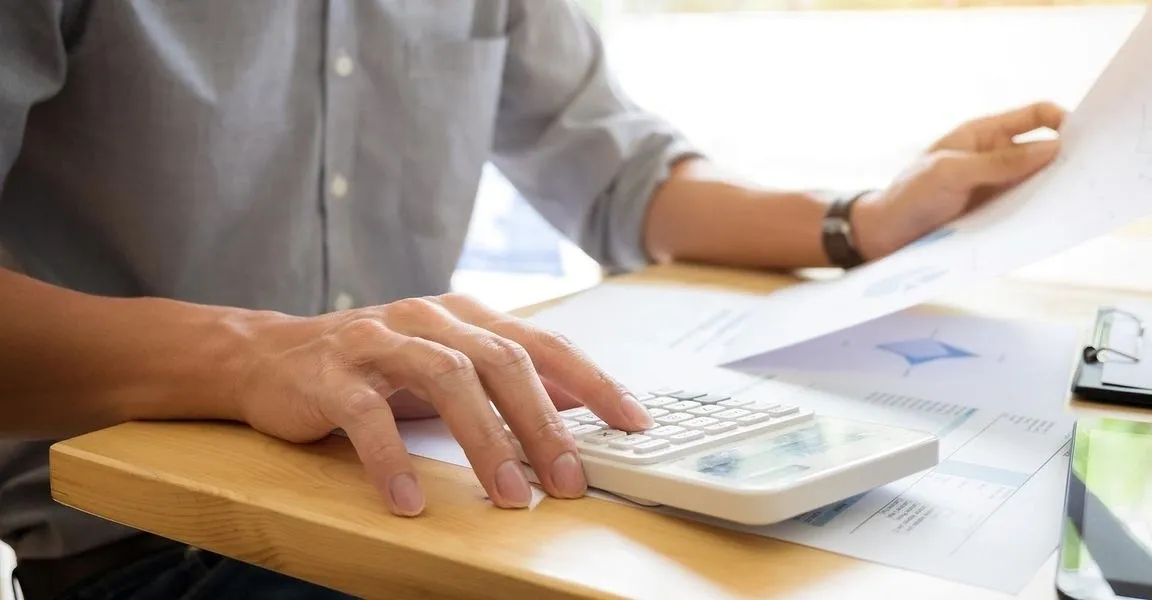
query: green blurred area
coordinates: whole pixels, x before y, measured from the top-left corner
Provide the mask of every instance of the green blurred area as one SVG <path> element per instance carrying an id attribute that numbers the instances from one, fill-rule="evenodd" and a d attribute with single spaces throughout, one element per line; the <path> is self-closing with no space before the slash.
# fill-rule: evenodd
<path id="1" fill-rule="evenodd" d="M 1152 520 L 1152 423 L 1147 423 L 1106 419 L 1085 419 L 1078 424 L 1072 459 L 1072 469 L 1095 495 L 1124 521 L 1130 519 Z M 1085 551 L 1072 527 L 1065 527 L 1062 563 L 1065 568 L 1074 569 L 1080 565 L 1081 556 Z"/>

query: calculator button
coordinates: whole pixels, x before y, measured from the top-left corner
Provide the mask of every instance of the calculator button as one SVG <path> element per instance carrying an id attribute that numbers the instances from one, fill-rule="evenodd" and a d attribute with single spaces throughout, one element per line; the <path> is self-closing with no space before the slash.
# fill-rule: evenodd
<path id="1" fill-rule="evenodd" d="M 711 435 L 722 433 L 733 429 L 737 426 L 736 423 L 729 421 L 718 421 L 716 423 L 703 427 L 703 431 L 708 434 Z"/>
<path id="2" fill-rule="evenodd" d="M 736 419 L 737 423 L 741 425 L 747 425 L 770 419 L 771 417 L 767 414 L 759 412 L 754 412 Z"/>
<path id="3" fill-rule="evenodd" d="M 790 415 L 799 412 L 799 408 L 795 406 L 789 405 L 785 405 L 769 411 L 769 414 L 773 417 L 781 417 Z"/>
<path id="4" fill-rule="evenodd" d="M 691 414 L 696 415 L 703 416 L 726 410 L 726 407 L 721 406 L 714 404 L 706 404 L 687 411 Z"/>
<path id="5" fill-rule="evenodd" d="M 580 423 L 591 424 L 597 424 L 601 422 L 600 416 L 591 413 L 578 416 L 572 419 Z"/>
<path id="6" fill-rule="evenodd" d="M 702 397 L 707 394 L 703 392 L 681 391 L 675 391 L 677 392 L 666 394 L 669 396 L 675 398 L 679 400 L 691 400 Z"/>
<path id="7" fill-rule="evenodd" d="M 670 445 L 669 441 L 662 439 L 655 439 L 637 445 L 632 448 L 633 451 L 638 454 L 647 454 L 664 448 Z"/>
<path id="8" fill-rule="evenodd" d="M 731 396 L 716 394 L 709 394 L 702 397 L 695 398 L 694 400 L 701 403 L 708 404 L 713 404 L 728 400 Z"/>
<path id="9" fill-rule="evenodd" d="M 687 411 L 699 407 L 700 403 L 693 401 L 687 400 L 689 401 L 680 401 L 666 406 L 667 410 L 680 411 Z"/>
<path id="10" fill-rule="evenodd" d="M 737 408 L 733 408 L 713 415 L 714 417 L 724 419 L 735 419 L 750 414 L 750 411 Z"/>
<path id="11" fill-rule="evenodd" d="M 622 431 L 611 429 L 607 429 L 588 434 L 583 437 L 582 441 L 595 444 L 602 444 L 627 435 L 627 433 Z"/>
<path id="12" fill-rule="evenodd" d="M 719 402 L 720 405 L 728 407 L 738 407 L 746 405 L 752 403 L 753 401 L 749 399 L 733 398 Z"/>
<path id="13" fill-rule="evenodd" d="M 773 409 L 781 406 L 779 404 L 768 400 L 757 400 L 740 407 L 749 410 L 765 412 L 768 412 Z"/>
<path id="14" fill-rule="evenodd" d="M 626 450 L 638 445 L 649 441 L 653 438 L 643 434 L 634 434 L 636 433 L 620 437 L 615 438 L 609 442 L 609 446 L 614 449 Z"/>
<path id="15" fill-rule="evenodd" d="M 682 423 L 683 427 L 696 428 L 702 428 L 719 422 L 719 420 L 711 417 L 699 417 Z"/>
<path id="16" fill-rule="evenodd" d="M 653 396 L 668 396 L 672 394 L 678 393 L 682 391 L 678 388 L 670 387 L 662 387 L 664 388 L 659 388 L 650 392 Z"/>
<path id="17" fill-rule="evenodd" d="M 674 425 L 667 426 L 662 426 L 647 431 L 646 434 L 655 438 L 664 438 L 673 436 L 688 430 L 683 427 Z"/>
<path id="18" fill-rule="evenodd" d="M 683 421 L 692 419 L 694 416 L 686 413 L 676 412 L 677 413 L 672 413 L 653 419 L 658 423 L 666 425 L 670 425 L 679 423 Z"/>
<path id="19" fill-rule="evenodd" d="M 665 409 L 659 408 L 652 408 L 647 411 L 650 417 L 654 419 L 657 417 L 663 416 L 669 413 L 670 411 Z"/>
<path id="20" fill-rule="evenodd" d="M 668 439 L 674 444 L 681 444 L 691 442 L 703 438 L 705 434 L 703 432 L 695 430 L 689 430 L 675 435 Z"/>
<path id="21" fill-rule="evenodd" d="M 575 421 L 567 419 L 563 419 L 562 422 L 565 427 L 565 428 L 570 429 L 575 426 L 579 425 L 579 423 Z"/>
<path id="22" fill-rule="evenodd" d="M 596 425 L 582 424 L 569 430 L 572 435 L 576 437 L 579 437 L 599 431 L 603 428 Z"/>
<path id="23" fill-rule="evenodd" d="M 664 397 L 658 397 L 656 398 L 650 399 L 641 403 L 650 408 L 659 407 L 675 403 L 678 401 L 674 398 Z"/>

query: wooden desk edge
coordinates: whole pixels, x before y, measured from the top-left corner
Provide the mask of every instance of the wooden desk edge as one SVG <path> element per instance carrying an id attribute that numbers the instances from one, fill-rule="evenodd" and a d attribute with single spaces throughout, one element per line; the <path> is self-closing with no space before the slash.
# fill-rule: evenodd
<path id="1" fill-rule="evenodd" d="M 556 598 L 612 598 L 596 590 L 562 579 L 547 577 L 529 570 L 512 570 L 475 556 L 463 557 L 406 543 L 334 525 L 318 515 L 292 510 L 275 510 L 276 520 L 269 523 L 267 501 L 262 507 L 238 495 L 206 490 L 192 479 L 163 475 L 62 442 L 50 447 L 53 499 L 68 507 L 105 519 L 305 580 L 319 583 L 359 597 L 422 597 L 429 594 L 445 598 L 507 597 Z M 375 556 L 379 567 L 371 573 L 349 568 L 338 557 L 343 553 Z M 418 467 L 435 461 L 414 456 Z M 333 553 L 316 553 L 316 547 L 331 546 Z M 249 530 L 230 528 L 228 523 L 243 523 Z M 147 504 L 118 499 L 148 498 Z M 218 519 L 222 513 L 231 515 L 226 521 Z M 453 469 L 467 470 L 457 466 L 437 463 Z M 296 550 L 306 544 L 308 551 Z"/>

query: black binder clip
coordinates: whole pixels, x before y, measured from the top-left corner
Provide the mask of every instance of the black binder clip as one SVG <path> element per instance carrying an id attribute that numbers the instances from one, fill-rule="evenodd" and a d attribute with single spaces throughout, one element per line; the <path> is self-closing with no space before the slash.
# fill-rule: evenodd
<path id="1" fill-rule="evenodd" d="M 1112 307 L 1099 309 L 1097 317 L 1091 343 L 1083 349 L 1083 358 L 1086 363 L 1097 363 L 1109 361 L 1110 356 L 1114 360 L 1131 363 L 1139 363 L 1142 350 L 1142 342 L 1145 331 L 1145 327 L 1142 319 L 1133 313 Z M 1123 318 L 1131 321 L 1138 328 L 1135 335 L 1136 347 L 1132 352 L 1125 352 L 1110 346 L 1111 334 L 1115 318 Z"/>
<path id="2" fill-rule="evenodd" d="M 1072 392 L 1080 398 L 1091 401 L 1152 408 L 1152 389 L 1123 384 L 1115 378 L 1110 382 L 1105 376 L 1105 368 L 1109 365 L 1140 365 L 1144 342 L 1145 326 L 1140 316 L 1124 310 L 1110 307 L 1103 307 L 1098 310 L 1091 343 L 1083 349 L 1082 360 L 1078 361 L 1072 384 Z M 1114 334 L 1118 325 L 1129 327 L 1133 341 L 1131 348 L 1117 346 Z"/>

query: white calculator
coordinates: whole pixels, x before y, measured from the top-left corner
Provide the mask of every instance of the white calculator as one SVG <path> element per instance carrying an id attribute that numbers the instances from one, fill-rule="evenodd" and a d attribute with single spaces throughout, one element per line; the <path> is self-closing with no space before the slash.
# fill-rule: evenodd
<path id="1" fill-rule="evenodd" d="M 599 417 L 582 407 L 560 412 L 565 424 L 576 440 L 589 486 L 643 504 L 668 506 L 747 525 L 763 525 L 780 522 L 936 466 L 938 459 L 938 439 L 930 433 L 859 421 L 819 416 L 800 406 L 759 399 L 679 389 L 661 389 L 639 397 L 655 421 L 655 426 L 642 432 L 627 433 L 609 428 Z M 515 437 L 511 437 L 523 462 L 528 462 Z"/>

